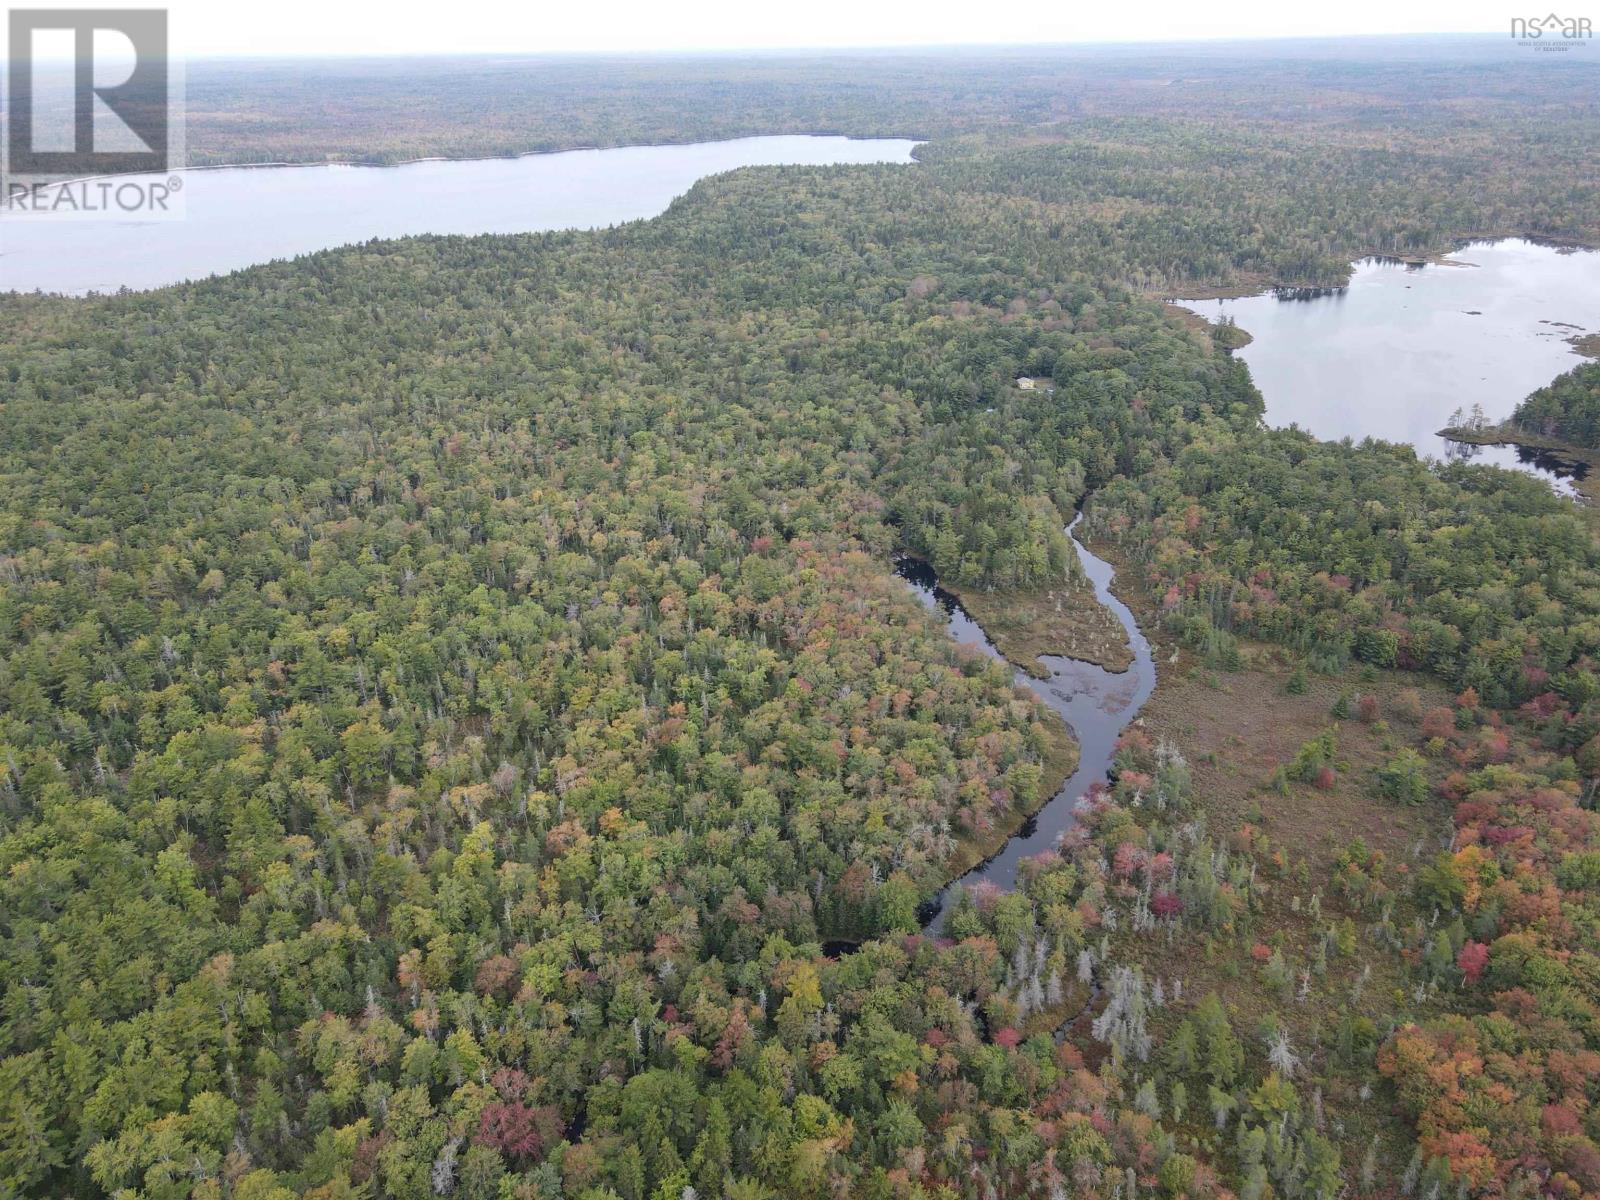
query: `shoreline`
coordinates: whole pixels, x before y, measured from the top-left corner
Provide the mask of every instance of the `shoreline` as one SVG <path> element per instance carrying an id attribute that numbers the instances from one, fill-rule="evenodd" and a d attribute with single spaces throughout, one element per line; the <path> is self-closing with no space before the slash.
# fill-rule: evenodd
<path id="1" fill-rule="evenodd" d="M 1065 786 L 1077 769 L 1081 760 L 1081 746 L 1064 719 L 1058 714 L 1040 705 L 1047 715 L 1040 722 L 1050 743 L 1041 761 L 1042 774 L 1037 798 L 1024 807 L 1011 807 L 985 831 L 958 837 L 956 846 L 942 865 L 946 877 L 924 901 L 932 900 L 941 895 L 958 880 L 999 854 L 1012 839 L 1037 817 Z"/>
<path id="2" fill-rule="evenodd" d="M 1438 431 L 1437 436 L 1465 444 L 1485 446 L 1508 446 L 1546 453 L 1558 466 L 1583 468 L 1586 472 L 1582 477 L 1574 476 L 1571 481 L 1581 503 L 1594 510 L 1600 502 L 1600 452 L 1555 438 L 1517 429 L 1506 424 L 1499 424 L 1478 429 L 1447 427 Z"/>
<path id="3" fill-rule="evenodd" d="M 1431 266 L 1466 268 L 1476 265 L 1455 257 L 1475 244 L 1493 244 L 1510 240 L 1520 240 L 1568 253 L 1600 253 L 1600 241 L 1586 241 L 1580 238 L 1556 238 L 1514 230 L 1465 235 L 1450 248 L 1413 254 L 1397 254 L 1387 251 L 1367 250 L 1352 257 L 1342 282 L 1286 282 L 1255 272 L 1242 273 L 1237 283 L 1195 287 L 1181 296 L 1169 291 L 1148 293 L 1168 304 L 1181 307 L 1186 303 L 1231 299 L 1255 298 L 1276 292 L 1312 289 L 1337 291 L 1348 287 L 1356 265 L 1371 260 L 1393 262 L 1416 268 Z M 1596 344 L 1592 349 L 1578 352 L 1600 358 L 1600 334 L 1595 334 Z"/>
<path id="4" fill-rule="evenodd" d="M 1577 334 L 1564 340 L 1572 346 L 1574 353 L 1586 358 L 1595 359 L 1600 359 L 1600 333 Z"/>
<path id="5" fill-rule="evenodd" d="M 514 162 L 529 158 L 579 153 L 596 153 L 611 150 L 676 148 L 700 145 L 718 145 L 780 137 L 837 138 L 855 142 L 882 141 L 909 141 L 915 143 L 910 151 L 914 164 L 917 150 L 932 139 L 913 135 L 890 134 L 857 136 L 840 132 L 801 132 L 748 134 L 736 137 L 606 145 L 585 144 L 555 149 L 531 150 L 499 154 L 431 155 L 385 162 L 354 158 L 330 158 L 319 160 L 209 163 L 189 164 L 160 171 L 119 172 L 66 179 L 50 186 L 65 186 L 93 181 L 236 170 L 292 170 L 335 167 L 387 170 L 434 163 Z M 877 165 L 873 164 L 832 164 L 837 165 Z"/>
<path id="6" fill-rule="evenodd" d="M 1092 664 L 1114 673 L 1124 673 L 1133 663 L 1133 654 L 1124 632 L 1108 609 L 1098 601 L 1087 581 L 1073 581 L 1059 588 L 984 590 L 939 584 L 958 599 L 1007 663 L 1034 679 L 1048 680 L 1051 673 L 1038 661 L 1041 656 L 1062 657 Z M 1072 616 L 1095 612 L 1092 619 L 1103 627 L 1098 630 L 1085 628 L 1086 622 L 1072 622 Z M 1113 626 L 1118 636 L 1113 640 L 1104 640 Z M 1056 606 L 1055 614 L 1039 610 L 1052 604 Z M 1086 642 L 1091 636 L 1102 639 L 1091 645 Z M 1071 607 L 1062 612 L 1063 600 Z"/>
<path id="7" fill-rule="evenodd" d="M 1116 709 L 1099 709 L 1116 723 L 1112 730 L 1079 727 L 1067 713 L 1024 681 L 1033 677 L 1002 650 L 991 632 L 956 594 L 940 587 L 958 604 L 967 622 L 976 626 L 990 652 L 1018 673 L 1018 692 L 1030 691 L 1041 708 L 1048 708 L 1057 719 L 1045 727 L 1046 736 L 1055 739 L 1055 748 L 1046 750 L 1038 805 L 1027 811 L 1014 809 L 981 834 L 961 839 L 946 864 L 951 873 L 945 882 L 918 907 L 918 918 L 924 930 L 940 930 L 953 890 L 976 876 L 1005 890 L 1016 886 L 1022 859 L 1012 855 L 1011 846 L 1020 839 L 1024 843 L 1018 854 L 1052 847 L 1075 821 L 1077 804 L 1094 784 L 1082 780 L 1086 739 L 1104 778 L 1115 778 L 1116 737 L 1140 719 L 1140 710 L 1156 688 L 1158 646 L 1146 638 L 1140 620 L 1111 587 L 1117 571 L 1113 563 L 1099 559 L 1074 532 L 1083 516 L 1082 509 L 1067 528 L 1091 590 L 1090 601 L 1118 623 L 1130 652 L 1129 664 L 1121 673 L 1084 659 L 1075 660 L 1108 676 L 1126 675 L 1135 686 Z M 998 881 L 988 877 L 991 865 L 1009 861 L 1010 871 Z M 1048 814 L 1062 801 L 1066 802 L 1065 821 L 1044 823 Z M 1011 632 L 1041 636 L 1037 622 Z M 1142 677 L 1134 672 L 1148 669 L 1147 688 Z M 1081 790 L 1068 793 L 1076 779 Z M 1105 568 L 1104 578 L 1095 568 Z"/>
<path id="8" fill-rule="evenodd" d="M 1225 326 L 1219 321 L 1212 321 L 1181 302 L 1168 299 L 1161 302 L 1166 312 L 1177 320 L 1185 330 L 1206 334 L 1219 349 L 1230 352 L 1250 345 L 1254 340 L 1253 334 L 1238 325 Z M 1232 331 L 1225 336 L 1220 335 L 1223 328 Z"/>

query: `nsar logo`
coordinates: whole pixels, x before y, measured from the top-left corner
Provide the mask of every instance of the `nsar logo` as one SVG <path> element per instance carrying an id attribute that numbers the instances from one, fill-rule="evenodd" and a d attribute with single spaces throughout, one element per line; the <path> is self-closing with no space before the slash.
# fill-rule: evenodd
<path id="1" fill-rule="evenodd" d="M 1587 44 L 1593 36 L 1593 20 L 1588 17 L 1563 17 L 1553 12 L 1543 16 L 1511 18 L 1511 37 L 1521 45 L 1544 51 L 1564 51 Z"/>

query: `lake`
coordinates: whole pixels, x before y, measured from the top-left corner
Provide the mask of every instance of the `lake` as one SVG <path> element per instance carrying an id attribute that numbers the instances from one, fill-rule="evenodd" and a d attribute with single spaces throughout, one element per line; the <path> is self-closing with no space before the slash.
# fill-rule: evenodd
<path id="1" fill-rule="evenodd" d="M 1274 425 L 1295 424 L 1324 439 L 1375 437 L 1411 444 L 1433 458 L 1452 456 L 1540 473 L 1569 492 L 1558 471 L 1511 447 L 1459 447 L 1436 436 L 1455 410 L 1480 405 L 1493 423 L 1507 418 L 1521 398 L 1583 361 L 1567 339 L 1600 328 L 1600 253 L 1565 250 L 1518 239 L 1472 243 L 1450 257 L 1450 264 L 1411 265 L 1383 258 L 1360 261 L 1347 288 L 1309 292 L 1278 292 L 1239 299 L 1178 301 L 1182 306 L 1213 320 L 1229 315 L 1255 339 L 1239 351 L 1265 399 L 1267 420 Z"/>
<path id="2" fill-rule="evenodd" d="M 500 234 L 603 227 L 657 215 L 703 176 L 748 166 L 910 163 L 915 140 L 785 135 L 681 145 L 570 151 L 508 159 L 426 161 L 395 167 L 329 165 L 188 171 L 182 174 L 184 216 L 181 220 L 134 222 L 0 219 L 0 290 L 86 293 L 153 288 L 369 239 L 426 234 Z"/>

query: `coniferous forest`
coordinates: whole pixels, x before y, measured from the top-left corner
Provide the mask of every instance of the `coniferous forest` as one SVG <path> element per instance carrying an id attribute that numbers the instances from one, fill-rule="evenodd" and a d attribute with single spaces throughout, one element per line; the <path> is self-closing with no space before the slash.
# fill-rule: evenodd
<path id="1" fill-rule="evenodd" d="M 1600 63 L 1492 54 L 1463 44 L 1329 48 L 1269 64 L 1248 53 L 645 64 L 579 79 L 575 65 L 424 74 L 445 102 L 380 119 L 406 86 L 382 68 L 214 66 L 192 76 L 190 136 L 198 161 L 410 158 L 807 130 L 928 137 L 913 166 L 754 168 L 703 180 L 659 218 L 595 232 L 371 242 L 152 292 L 81 298 L 4 294 L 0 312 L 0 1197 L 561 1200 L 929 1200 L 1600 1196 L 1600 555 L 1593 512 L 1526 476 L 1274 428 L 1230 339 L 1161 303 L 1184 290 L 1339 283 L 1362 253 L 1438 254 L 1468 237 L 1513 233 L 1600 245 Z M 952 586 L 1005 596 L 1073 581 L 1077 563 L 1063 528 L 1078 509 L 1160 653 L 1163 695 L 1210 695 L 1230 741 L 1209 745 L 1199 717 L 1136 724 L 1062 845 L 1025 863 L 1018 890 L 963 892 L 937 931 L 917 915 L 971 847 L 1017 827 L 1061 784 L 1059 723 L 999 663 L 959 648 L 892 573 L 897 552 L 924 558 Z M 1516 424 L 1596 446 L 1595 368 L 1581 368 L 1525 401 Z M 1249 695 L 1312 721 L 1303 738 L 1243 717 Z M 1307 832 L 1288 816 L 1309 805 L 1353 822 Z"/>

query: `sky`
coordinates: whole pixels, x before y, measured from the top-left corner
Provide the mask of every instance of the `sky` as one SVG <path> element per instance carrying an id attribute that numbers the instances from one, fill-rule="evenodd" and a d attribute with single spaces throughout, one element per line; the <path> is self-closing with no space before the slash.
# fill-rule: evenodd
<path id="1" fill-rule="evenodd" d="M 175 0 L 170 4 L 172 48 L 181 56 L 520 53 L 665 52 L 983 44 L 1054 44 L 1443 32 L 1502 32 L 1531 0 L 1356 0 L 1332 4 L 1294 4 L 1279 0 L 1048 0 L 994 0 L 811 0 L 797 5 L 764 3 L 760 0 L 596 0 L 589 2 L 520 0 Z M 152 7 L 152 0 L 95 0 L 95 7 Z M 28 7 L 54 7 L 52 0 L 32 0 Z"/>

